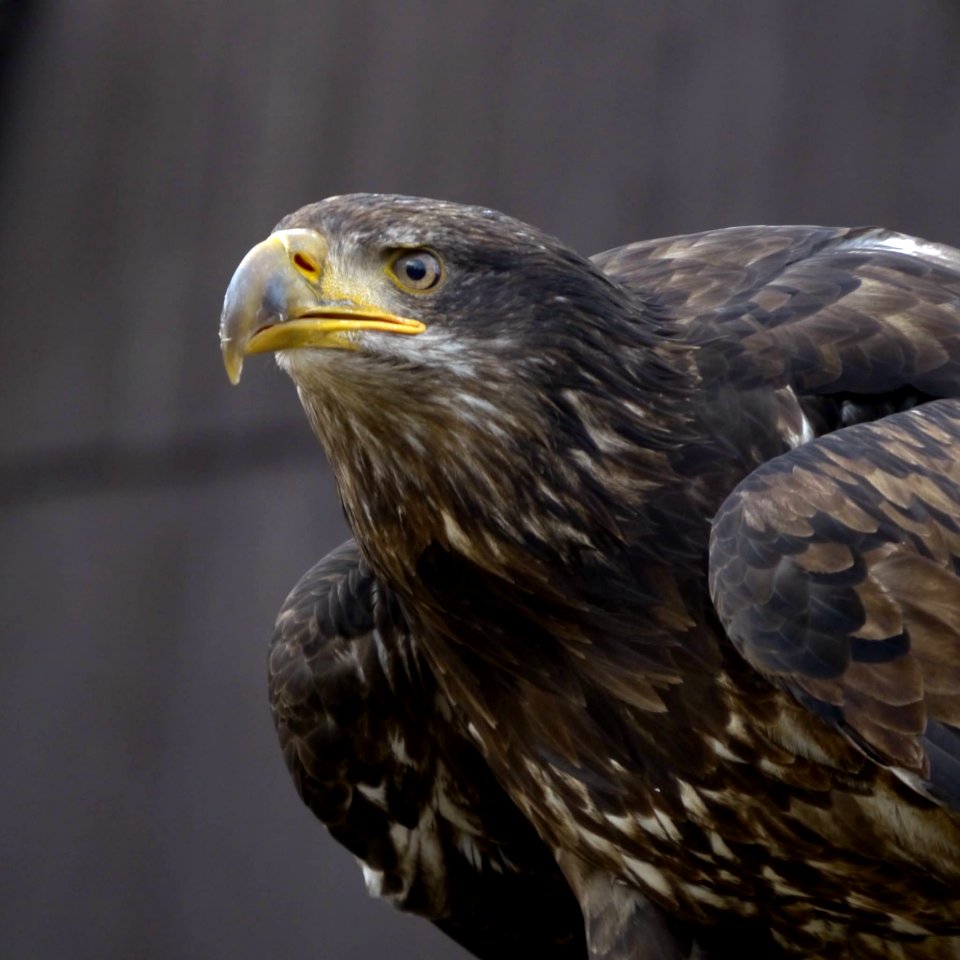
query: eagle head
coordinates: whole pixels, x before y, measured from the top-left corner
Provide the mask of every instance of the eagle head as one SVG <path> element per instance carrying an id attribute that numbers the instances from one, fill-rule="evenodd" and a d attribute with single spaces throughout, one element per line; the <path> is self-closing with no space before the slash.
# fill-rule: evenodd
<path id="1" fill-rule="evenodd" d="M 362 543 L 393 525 L 398 538 L 472 541 L 526 537 L 522 526 L 533 524 L 546 540 L 550 529 L 575 529 L 572 514 L 586 514 L 583 476 L 619 445 L 618 431 L 660 430 L 665 438 L 674 424 L 644 413 L 663 399 L 676 372 L 664 358 L 663 338 L 643 310 L 643 300 L 629 294 L 593 264 L 535 228 L 489 209 L 400 196 L 348 195 L 306 206 L 289 216 L 242 260 L 228 288 L 221 321 L 221 343 L 228 376 L 237 383 L 245 355 L 272 351 L 297 386 L 304 408 L 332 463 L 349 520 Z M 617 424 L 632 406 L 644 423 Z M 482 536 L 466 535 L 480 516 L 486 528 Z M 570 513 L 552 526 L 545 518 Z"/>
<path id="2" fill-rule="evenodd" d="M 323 390 L 332 366 L 346 366 L 352 371 L 376 367 L 383 387 L 393 378 L 442 374 L 496 376 L 506 363 L 513 378 L 538 361 L 576 316 L 575 328 L 612 309 L 629 309 L 629 301 L 617 286 L 589 262 L 543 232 L 492 210 L 440 201 L 385 195 L 353 195 L 330 198 L 304 207 L 283 219 L 270 236 L 247 254 L 236 271 L 226 294 L 221 324 L 222 353 L 231 381 L 238 382 L 245 354 L 276 351 L 280 364 L 303 390 Z"/>

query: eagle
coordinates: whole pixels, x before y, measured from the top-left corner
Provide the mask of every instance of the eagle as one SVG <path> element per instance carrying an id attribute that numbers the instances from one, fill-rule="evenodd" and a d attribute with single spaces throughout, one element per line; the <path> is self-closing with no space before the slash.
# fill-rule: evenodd
<path id="1" fill-rule="evenodd" d="M 360 863 L 370 892 L 430 920 L 479 958 L 814 958 L 960 958 L 960 372 L 960 250 L 882 229 L 751 225 L 635 243 L 587 259 L 538 229 L 487 208 L 390 195 L 333 196 L 289 215 L 242 260 L 226 291 L 220 329 L 226 372 L 237 382 L 245 355 L 272 352 L 289 376 L 331 465 L 352 537 L 306 573 L 281 608 L 269 652 L 269 697 L 284 757 L 303 801 Z"/>

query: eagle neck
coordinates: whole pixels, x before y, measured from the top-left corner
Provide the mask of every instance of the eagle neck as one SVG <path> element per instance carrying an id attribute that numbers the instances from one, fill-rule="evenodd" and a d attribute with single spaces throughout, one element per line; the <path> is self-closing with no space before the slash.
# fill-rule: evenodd
<path id="1" fill-rule="evenodd" d="M 579 343 L 580 349 L 538 355 L 521 374 L 496 363 L 469 378 L 457 375 L 388 376 L 360 365 L 333 364 L 322 383 L 300 391 L 301 401 L 334 470 L 347 519 L 362 549 L 377 571 L 394 584 L 416 578 L 417 557 L 431 544 L 463 555 L 481 568 L 513 579 L 527 573 L 541 561 L 545 568 L 579 563 L 583 556 L 621 547 L 644 532 L 650 492 L 681 482 L 670 466 L 672 453 L 690 438 L 691 425 L 686 399 L 690 395 L 686 354 L 667 342 L 657 363 L 649 362 L 649 343 L 629 343 L 595 358 Z"/>

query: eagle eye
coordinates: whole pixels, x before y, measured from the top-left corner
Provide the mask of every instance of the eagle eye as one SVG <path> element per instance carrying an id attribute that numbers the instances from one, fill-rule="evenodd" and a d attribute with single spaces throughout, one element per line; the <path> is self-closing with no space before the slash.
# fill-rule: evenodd
<path id="1" fill-rule="evenodd" d="M 404 251 L 394 258 L 390 265 L 390 275 L 402 288 L 416 292 L 424 292 L 436 286 L 442 278 L 443 273 L 441 263 L 436 255 L 426 250 Z"/>

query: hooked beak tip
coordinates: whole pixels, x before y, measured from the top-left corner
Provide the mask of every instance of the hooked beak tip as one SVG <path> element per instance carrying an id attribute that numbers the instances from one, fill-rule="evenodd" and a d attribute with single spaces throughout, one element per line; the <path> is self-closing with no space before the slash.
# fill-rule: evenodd
<path id="1" fill-rule="evenodd" d="M 229 338 L 221 338 L 221 345 L 222 357 L 227 376 L 232 386 L 236 386 L 240 382 L 244 359 L 242 350 L 238 349 L 233 341 Z"/>

